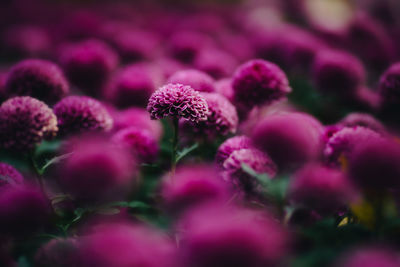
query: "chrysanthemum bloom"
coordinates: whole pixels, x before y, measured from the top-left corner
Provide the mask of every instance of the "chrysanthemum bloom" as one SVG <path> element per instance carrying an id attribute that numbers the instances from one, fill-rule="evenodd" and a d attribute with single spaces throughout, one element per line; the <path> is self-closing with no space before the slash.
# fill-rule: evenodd
<path id="1" fill-rule="evenodd" d="M 398 144 L 393 141 L 391 141 L 384 139 L 374 139 L 367 142 L 359 142 L 349 157 L 349 170 L 350 178 L 359 186 L 363 189 L 380 191 L 389 188 L 398 189 L 400 184 L 400 148 Z"/>
<path id="2" fill-rule="evenodd" d="M 155 230 L 141 226 L 130 225 L 127 223 L 115 223 L 98 226 L 93 233 L 86 235 L 81 239 L 79 257 L 81 266 L 114 267 L 159 267 L 161 265 L 167 267 L 175 267 L 174 258 L 175 250 L 173 245 L 167 237 Z"/>
<path id="3" fill-rule="evenodd" d="M 13 66 L 9 72 L 5 83 L 6 94 L 10 96 L 30 96 L 48 103 L 54 103 L 60 99 L 69 92 L 69 87 L 68 83 L 59 67 L 53 63 L 45 60 L 33 59 L 28 59 L 20 62 Z"/>
<path id="4" fill-rule="evenodd" d="M 161 119 L 166 117 L 181 118 L 195 122 L 203 121 L 207 119 L 208 107 L 207 102 L 201 94 L 190 87 L 180 84 L 168 84 L 155 91 L 151 96 L 148 103 L 147 109 L 152 119 Z"/>
<path id="5" fill-rule="evenodd" d="M 379 93 L 381 97 L 384 106 L 385 105 L 396 105 L 400 103 L 400 63 L 397 63 L 392 65 L 389 69 L 384 72 L 380 79 L 379 84 Z"/>
<path id="6" fill-rule="evenodd" d="M 270 62 L 259 59 L 252 60 L 240 66 L 236 71 L 233 77 L 232 84 L 234 92 L 234 98 L 235 102 L 240 103 L 250 108 L 256 105 L 261 105 L 270 103 L 281 99 L 291 92 L 288 79 L 283 71 L 276 65 Z"/>
<path id="7" fill-rule="evenodd" d="M 50 207 L 49 202 L 39 189 L 33 187 L 20 185 L 12 186 L 14 185 L 2 186 L 0 191 L 0 232 L 6 235 L 22 235 L 31 233 L 46 225 L 47 221 L 50 217 L 51 210 Z"/>
<path id="8" fill-rule="evenodd" d="M 160 121 L 152 120 L 149 117 L 147 110 L 143 108 L 138 108 L 132 107 L 134 108 L 130 108 L 120 111 L 113 114 L 114 122 L 114 129 L 117 130 L 130 127 L 134 127 L 148 130 L 159 141 L 163 134 L 163 129 Z"/>
<path id="9" fill-rule="evenodd" d="M 362 126 L 368 128 L 377 132 L 383 132 L 385 131 L 385 127 L 381 122 L 371 115 L 366 113 L 359 113 L 355 112 L 349 114 L 341 120 L 338 124 L 343 126 L 346 127 L 351 127 Z"/>
<path id="10" fill-rule="evenodd" d="M 40 143 L 44 139 L 49 139 L 55 136 L 58 130 L 56 117 L 52 110 L 44 103 L 31 97 L 25 96 L 23 97 L 14 97 L 4 102 L 0 107 L 0 143 L 4 148 L 14 150 L 27 150 L 32 149 L 35 145 Z"/>
<path id="11" fill-rule="evenodd" d="M 126 146 L 136 157 L 139 161 L 148 163 L 153 162 L 157 159 L 159 148 L 158 141 L 150 131 L 145 129 L 134 127 L 125 128 L 117 132 L 113 135 L 112 140 L 115 144 Z"/>
<path id="12" fill-rule="evenodd" d="M 60 130 L 60 134 L 65 135 L 75 134 L 84 132 L 107 131 L 111 129 L 113 125 L 113 119 L 104 106 L 98 101 L 92 98 L 84 96 L 69 96 L 58 102 L 54 107 L 54 113 L 56 114 Z"/>
<path id="13" fill-rule="evenodd" d="M 8 164 L 0 162 L 0 187 L 10 184 L 11 185 L 22 184 L 24 180 L 24 179 L 21 173 L 18 171 L 12 166 Z"/>
<path id="14" fill-rule="evenodd" d="M 78 244 L 78 240 L 73 238 L 62 239 L 62 238 L 53 239 L 48 242 L 40 247 L 37 252 L 35 256 L 35 266 L 42 267 L 51 267 L 55 266 L 64 267 L 77 266 L 77 255 L 79 251 Z"/>
<path id="15" fill-rule="evenodd" d="M 252 135 L 252 139 L 255 145 L 268 154 L 274 162 L 278 165 L 278 169 L 281 171 L 298 167 L 305 163 L 318 157 L 322 148 L 321 146 L 323 129 L 318 128 L 316 123 L 311 120 L 309 116 L 303 116 L 302 114 L 292 113 L 287 114 L 282 114 L 272 115 L 267 117 L 258 123 L 255 127 Z"/>
<path id="16" fill-rule="evenodd" d="M 169 174 L 163 178 L 163 182 L 161 192 L 166 208 L 173 213 L 179 213 L 192 208 L 197 205 L 212 202 L 228 201 L 229 195 L 228 188 L 220 176 L 212 166 L 200 165 L 195 165 L 191 166 L 186 166 L 178 168 L 172 180 Z"/>
<path id="17" fill-rule="evenodd" d="M 336 266 L 339 267 L 362 267 L 360 266 L 369 267 L 393 267 L 400 266 L 400 257 L 398 253 L 390 248 L 379 247 L 370 246 L 372 247 L 365 247 L 351 250 L 339 259 Z"/>
<path id="18" fill-rule="evenodd" d="M 183 227 L 183 234 L 180 248 L 184 266 L 199 267 L 244 267 L 275 266 L 279 261 L 288 251 L 288 234 L 280 225 L 267 215 L 246 210 L 242 210 L 231 208 L 221 208 L 205 207 L 189 213 L 182 223 Z"/>
<path id="19" fill-rule="evenodd" d="M 134 106 L 145 107 L 150 96 L 155 90 L 159 80 L 158 75 L 154 69 L 147 65 L 143 64 L 135 64 L 133 65 L 129 65 L 117 73 L 111 79 L 104 92 L 105 98 L 118 107 L 123 108 Z"/>
<path id="20" fill-rule="evenodd" d="M 238 64 L 237 60 L 231 55 L 221 50 L 215 49 L 207 49 L 202 51 L 201 51 L 194 61 L 194 65 L 198 69 L 208 74 L 214 78 L 217 79 L 230 76 L 234 71 Z"/>
<path id="21" fill-rule="evenodd" d="M 340 211 L 347 204 L 353 199 L 353 189 L 348 179 L 345 174 L 338 170 L 325 167 L 319 164 L 314 163 L 305 166 L 297 172 L 291 182 L 289 190 L 289 197 L 295 205 L 315 210 L 322 214 L 329 214 Z"/>
<path id="22" fill-rule="evenodd" d="M 258 180 L 254 177 L 243 170 L 243 163 L 249 167 L 254 171 L 259 174 L 267 174 L 271 179 L 275 176 L 277 172 L 277 167 L 275 163 L 270 159 L 268 155 L 261 151 L 252 147 L 247 149 L 241 149 L 233 151 L 228 158 L 224 161 L 223 166 L 223 171 L 222 173 L 224 178 L 228 183 L 232 184 L 232 187 L 237 190 L 242 191 L 250 195 L 254 193 L 261 193 L 261 186 Z"/>
<path id="23" fill-rule="evenodd" d="M 118 55 L 107 44 L 99 40 L 94 39 L 90 39 L 74 44 L 66 45 L 61 52 L 60 59 L 61 64 L 69 80 L 81 90 L 91 95 L 99 95 L 102 88 L 113 70 L 117 67 L 118 61 Z"/>
<path id="24" fill-rule="evenodd" d="M 253 146 L 252 142 L 250 138 L 246 136 L 236 136 L 226 140 L 225 142 L 221 144 L 216 153 L 215 160 L 217 164 L 222 166 L 223 162 L 230 156 L 232 152 L 236 151 L 236 150 L 253 148 Z"/>
<path id="25" fill-rule="evenodd" d="M 183 62 L 187 63 L 191 63 L 199 53 L 203 49 L 210 46 L 212 44 L 212 40 L 207 36 L 199 32 L 189 31 L 183 31 L 174 33 L 169 41 L 169 49 L 173 57 Z"/>
<path id="26" fill-rule="evenodd" d="M 316 86 L 321 92 L 328 94 L 333 94 L 340 97 L 354 97 L 356 90 L 365 82 L 365 71 L 361 62 L 355 57 L 347 52 L 332 50 L 324 50 L 318 53 L 313 65 L 313 79 Z"/>
<path id="27" fill-rule="evenodd" d="M 224 96 L 230 101 L 233 103 L 234 98 L 233 100 L 234 94 L 232 84 L 232 79 L 230 78 L 226 78 L 219 80 L 214 83 L 215 91 L 220 94 Z"/>
<path id="28" fill-rule="evenodd" d="M 345 167 L 347 161 L 350 154 L 353 150 L 355 146 L 361 143 L 367 143 L 373 140 L 380 138 L 380 134 L 376 132 L 371 129 L 360 126 L 354 127 L 345 127 L 333 134 L 331 138 L 326 142 L 323 154 L 326 161 L 330 164 L 334 165 L 345 164 L 345 165 L 341 167 Z"/>
<path id="29" fill-rule="evenodd" d="M 205 137 L 209 139 L 212 139 L 219 136 L 225 136 L 236 133 L 237 128 L 239 119 L 237 114 L 236 109 L 225 97 L 219 94 L 215 93 L 202 93 L 202 95 L 206 100 L 209 111 L 207 114 L 207 120 L 196 123 L 187 121 L 183 122 L 183 127 L 187 132 L 191 132 L 201 137 Z"/>
<path id="30" fill-rule="evenodd" d="M 186 86 L 191 86 L 194 90 L 204 92 L 215 92 L 214 83 L 215 82 L 213 78 L 207 74 L 201 71 L 193 69 L 188 69 L 190 70 L 182 70 L 175 73 L 168 79 L 168 83 L 179 84 L 188 85 Z"/>
<path id="31" fill-rule="evenodd" d="M 79 200 L 89 201 L 98 200 L 105 200 L 117 197 L 126 191 L 132 184 L 136 182 L 136 163 L 131 154 L 123 147 L 113 145 L 109 141 L 95 138 L 88 137 L 77 141 L 72 141 L 72 144 L 68 151 L 73 153 L 60 168 L 60 183 L 63 189 L 70 193 Z"/>

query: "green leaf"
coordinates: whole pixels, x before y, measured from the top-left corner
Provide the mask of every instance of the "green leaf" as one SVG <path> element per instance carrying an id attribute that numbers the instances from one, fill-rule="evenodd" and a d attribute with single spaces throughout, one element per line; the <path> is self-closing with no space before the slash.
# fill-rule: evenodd
<path id="1" fill-rule="evenodd" d="M 118 214 L 120 213 L 120 209 L 116 208 L 108 207 L 105 207 L 97 209 L 96 213 L 106 215 L 113 215 Z"/>
<path id="2" fill-rule="evenodd" d="M 195 144 L 189 147 L 183 149 L 182 151 L 178 152 L 178 155 L 175 162 L 177 163 L 184 157 L 188 154 L 193 151 L 199 147 L 199 145 L 200 144 L 196 143 Z"/>
<path id="3" fill-rule="evenodd" d="M 136 201 L 126 202 L 123 201 L 119 202 L 113 202 L 106 206 L 111 207 L 124 207 L 135 208 L 148 209 L 152 208 L 149 205 L 140 201 Z"/>

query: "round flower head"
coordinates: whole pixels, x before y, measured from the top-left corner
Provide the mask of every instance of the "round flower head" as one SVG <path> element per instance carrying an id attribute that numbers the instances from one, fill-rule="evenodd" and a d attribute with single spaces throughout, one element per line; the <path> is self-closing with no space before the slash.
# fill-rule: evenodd
<path id="1" fill-rule="evenodd" d="M 118 61 L 118 56 L 107 44 L 99 40 L 91 39 L 75 44 L 67 45 L 61 52 L 60 60 L 64 70 L 70 81 L 83 91 L 91 95 L 99 95 L 102 88 L 113 70 L 117 67 Z"/>
<path id="2" fill-rule="evenodd" d="M 220 145 L 216 153 L 215 160 L 217 164 L 222 166 L 222 165 L 226 159 L 230 156 L 232 152 L 236 151 L 236 150 L 253 148 L 252 142 L 251 139 L 246 136 L 236 136 L 226 140 L 225 142 Z"/>
<path id="3" fill-rule="evenodd" d="M 168 83 L 179 84 L 188 85 L 186 86 L 191 86 L 194 90 L 204 92 L 213 92 L 215 91 L 214 84 L 214 79 L 210 76 L 204 72 L 192 69 L 188 70 L 182 70 L 175 73 L 168 79 Z"/>
<path id="4" fill-rule="evenodd" d="M 234 98 L 234 94 L 232 86 L 232 80 L 229 78 L 225 78 L 220 80 L 219 80 L 214 83 L 215 91 L 220 94 L 224 96 L 230 101 L 233 103 Z"/>
<path id="5" fill-rule="evenodd" d="M 54 107 L 54 113 L 56 114 L 61 135 L 75 134 L 84 132 L 107 131 L 111 129 L 113 124 L 113 119 L 104 106 L 96 100 L 92 98 L 84 96 L 69 96 L 58 102 Z"/>
<path id="6" fill-rule="evenodd" d="M 60 167 L 60 181 L 62 188 L 73 195 L 79 200 L 85 200 L 89 201 L 106 199 L 118 196 L 121 192 L 125 193 L 125 191 L 132 183 L 136 182 L 135 163 L 130 153 L 123 147 L 116 146 L 112 144 L 107 140 L 89 137 L 76 141 L 72 141 L 71 149 L 67 150 L 74 153 L 64 161 L 66 162 Z"/>
<path id="7" fill-rule="evenodd" d="M 134 154 L 139 161 L 144 162 L 154 162 L 157 158 L 159 149 L 158 142 L 150 131 L 145 129 L 134 127 L 128 127 L 116 132 L 112 138 L 112 141 L 116 144 L 120 145 L 125 146 Z"/>
<path id="8" fill-rule="evenodd" d="M 361 143 L 367 143 L 375 139 L 380 139 L 380 134 L 368 128 L 357 126 L 355 127 L 347 127 L 343 128 L 332 135 L 327 142 L 325 146 L 323 154 L 325 158 L 330 164 L 334 165 L 345 164 L 341 167 L 346 167 L 346 163 L 349 156 L 355 147 L 357 145 Z"/>
<path id="9" fill-rule="evenodd" d="M 50 267 L 57 266 L 62 267 L 77 266 L 77 258 L 76 256 L 78 252 L 78 240 L 73 238 L 63 239 L 55 238 L 57 239 L 53 239 L 40 247 L 35 256 L 35 266 L 42 267 Z"/>
<path id="10" fill-rule="evenodd" d="M 203 121 L 207 119 L 208 108 L 207 103 L 203 96 L 197 91 L 188 86 L 180 84 L 167 84 L 153 93 L 150 98 L 148 104 L 147 109 L 150 114 L 151 119 L 161 119 L 165 117 L 183 118 L 183 119 L 195 122 Z"/>
<path id="11" fill-rule="evenodd" d="M 342 51 L 328 50 L 323 50 L 317 54 L 313 67 L 313 79 L 317 88 L 323 93 L 332 94 L 342 97 L 352 97 L 355 95 L 356 91 L 365 81 L 365 71 L 363 65 L 357 58 L 352 55 Z"/>
<path id="12" fill-rule="evenodd" d="M 148 130 L 155 137 L 159 141 L 163 134 L 162 124 L 159 121 L 151 120 L 148 113 L 146 109 L 142 108 L 136 108 L 135 107 L 116 112 L 113 116 L 114 118 L 114 129 L 117 130 L 130 127 L 134 127 Z"/>
<path id="13" fill-rule="evenodd" d="M 45 102 L 52 103 L 56 102 L 69 92 L 69 87 L 68 83 L 59 67 L 53 63 L 48 61 L 35 59 L 28 59 L 20 62 L 13 66 L 9 72 L 5 83 L 6 94 L 10 96 L 31 96 Z"/>
<path id="14" fill-rule="evenodd" d="M 350 178 L 359 186 L 363 189 L 371 190 L 384 190 L 388 188 L 398 189 L 400 184 L 400 148 L 397 143 L 384 139 L 374 139 L 367 142 L 359 142 L 349 157 L 349 170 Z"/>
<path id="15" fill-rule="evenodd" d="M 129 65 L 114 75 L 104 92 L 105 98 L 118 107 L 123 108 L 134 106 L 145 107 L 149 98 L 154 91 L 158 83 L 157 73 L 150 66 L 143 64 L 136 64 L 132 65 Z"/>
<path id="16" fill-rule="evenodd" d="M 207 207 L 196 210 L 188 214 L 182 221 L 183 229 L 182 245 L 180 246 L 181 254 L 185 266 L 200 267 L 221 267 L 244 266 L 250 267 L 267 266 L 275 266 L 283 256 L 287 253 L 288 243 L 288 235 L 282 227 L 267 215 L 246 210 L 223 207 Z"/>
<path id="17" fill-rule="evenodd" d="M 278 166 L 280 171 L 297 167 L 305 163 L 318 157 L 321 151 L 322 128 L 316 127 L 317 125 L 310 117 L 295 113 L 291 113 L 287 114 L 280 114 L 268 116 L 257 124 L 254 129 L 252 136 L 253 141 L 261 150 L 266 152 Z"/>
<path id="18" fill-rule="evenodd" d="M 18 236 L 31 233 L 37 230 L 45 225 L 50 217 L 50 211 L 51 213 L 49 202 L 39 189 L 27 186 L 19 185 L 16 186 L 10 185 L 1 187 L 0 192 L 0 233 L 7 235 L 18 235 Z"/>
<path id="19" fill-rule="evenodd" d="M 168 239 L 161 233 L 156 230 L 151 229 L 141 226 L 130 225 L 127 223 L 108 223 L 110 224 L 100 225 L 90 234 L 84 236 L 81 240 L 79 248 L 80 266 L 115 267 L 159 267 L 160 263 L 166 267 L 173 267 L 174 255 L 175 249 Z"/>
<path id="20" fill-rule="evenodd" d="M 22 151 L 32 149 L 35 145 L 40 143 L 44 139 L 48 139 L 54 137 L 58 131 L 57 124 L 57 118 L 51 109 L 44 103 L 36 99 L 26 96 L 22 97 L 15 97 L 3 102 L 0 108 L 0 145 L 7 149 Z"/>
<path id="21" fill-rule="evenodd" d="M 270 62 L 258 59 L 252 60 L 240 66 L 236 71 L 233 77 L 232 84 L 234 92 L 234 96 L 235 102 L 241 103 L 250 108 L 256 105 L 263 105 L 281 99 L 291 92 L 288 80 L 284 72 L 276 65 Z"/>
<path id="22" fill-rule="evenodd" d="M 315 210 L 322 214 L 329 214 L 340 211 L 352 199 L 353 195 L 352 188 L 348 179 L 341 171 L 328 168 L 318 164 L 308 164 L 296 173 L 294 178 L 291 182 L 289 192 L 290 198 L 294 204 Z"/>
<path id="23" fill-rule="evenodd" d="M 236 59 L 231 55 L 221 50 L 213 49 L 207 49 L 199 53 L 194 62 L 194 66 L 198 69 L 204 72 L 217 79 L 229 76 L 233 73 L 238 63 Z"/>
<path id="24" fill-rule="evenodd" d="M 381 97 L 382 101 L 384 105 L 392 105 L 399 104 L 400 102 L 400 63 L 397 63 L 392 65 L 389 69 L 384 72 L 380 79 L 379 84 L 379 93 Z"/>
<path id="25" fill-rule="evenodd" d="M 354 249 L 350 251 L 340 258 L 335 266 L 340 267 L 393 267 L 400 266 L 400 258 L 399 254 L 395 251 L 389 248 L 380 247 L 376 247 L 370 246 L 372 247 L 367 247 L 359 248 L 355 250 Z"/>
<path id="26" fill-rule="evenodd" d="M 343 126 L 346 127 L 353 127 L 360 126 L 368 128 L 377 132 L 381 133 L 385 131 L 385 126 L 379 121 L 371 115 L 366 113 L 358 113 L 354 112 L 349 114 L 341 120 L 338 124 Z"/>
<path id="27" fill-rule="evenodd" d="M 0 187 L 10 184 L 11 185 L 22 184 L 24 180 L 22 174 L 9 164 L 3 163 L 0 162 Z"/>
<path id="28" fill-rule="evenodd" d="M 210 166 L 197 165 L 193 166 L 186 166 L 178 168 L 172 180 L 169 175 L 164 177 L 161 192 L 165 205 L 170 212 L 174 213 L 180 213 L 186 210 L 191 209 L 195 206 L 211 202 L 227 201 L 229 197 L 228 188 L 214 168 Z"/>
<path id="29" fill-rule="evenodd" d="M 233 151 L 228 158 L 224 161 L 223 166 L 223 174 L 224 178 L 227 182 L 231 183 L 236 190 L 239 190 L 249 194 L 256 193 L 260 192 L 260 185 L 257 179 L 243 170 L 243 164 L 250 168 L 255 172 L 259 174 L 267 174 L 270 178 L 274 177 L 277 171 L 277 168 L 275 164 L 268 156 L 268 155 L 255 148 L 249 148 L 247 149 L 241 149 Z"/>
<path id="30" fill-rule="evenodd" d="M 209 138 L 214 138 L 220 136 L 224 136 L 235 133 L 237 129 L 238 125 L 238 116 L 235 107 L 223 96 L 219 94 L 215 93 L 202 93 L 202 95 L 205 99 L 208 107 L 207 120 L 196 123 L 192 122 L 184 122 L 183 127 L 189 131 L 201 136 Z"/>
<path id="31" fill-rule="evenodd" d="M 183 32 L 178 32 L 174 34 L 171 38 L 169 42 L 169 48 L 171 53 L 173 57 L 181 61 L 186 63 L 190 63 L 194 60 L 201 50 L 205 48 L 205 47 L 209 47 L 212 41 L 209 37 L 203 34 L 198 32 L 186 31 L 181 31 Z"/>

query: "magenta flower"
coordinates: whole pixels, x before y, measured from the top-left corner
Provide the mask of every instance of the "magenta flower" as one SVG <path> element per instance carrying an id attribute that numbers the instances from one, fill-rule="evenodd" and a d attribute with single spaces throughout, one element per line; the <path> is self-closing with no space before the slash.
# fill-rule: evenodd
<path id="1" fill-rule="evenodd" d="M 169 41 L 169 49 L 173 57 L 178 59 L 183 62 L 187 63 L 191 63 L 196 57 L 199 53 L 202 50 L 206 47 L 208 47 L 212 44 L 212 40 L 206 35 L 202 33 L 193 31 L 180 31 L 182 32 L 177 32 L 173 35 Z"/>
<path id="2" fill-rule="evenodd" d="M 231 55 L 222 50 L 214 49 L 208 49 L 201 51 L 194 61 L 194 65 L 198 69 L 205 72 L 216 79 L 231 76 L 238 64 L 237 60 Z"/>
<path id="3" fill-rule="evenodd" d="M 381 97 L 382 101 L 384 105 L 395 105 L 399 103 L 400 103 L 400 63 L 395 63 L 397 64 L 394 64 L 388 69 L 384 72 L 380 79 L 379 86 L 379 93 Z"/>
<path id="4" fill-rule="evenodd" d="M 193 69 L 188 69 L 190 70 L 182 70 L 175 73 L 168 79 L 168 83 L 177 84 L 181 84 L 189 86 L 193 88 L 194 90 L 204 92 L 213 92 L 215 91 L 214 84 L 214 79 L 210 76 L 207 74 L 201 71 Z"/>
<path id="5" fill-rule="evenodd" d="M 400 258 L 397 252 L 389 248 L 382 247 L 376 246 L 367 247 L 359 248 L 355 250 L 353 249 L 340 258 L 335 266 L 340 267 L 358 267 L 362 266 L 367 267 L 380 267 L 378 266 L 387 267 L 395 267 L 400 265 Z"/>
<path id="6" fill-rule="evenodd" d="M 217 164 L 222 166 L 223 162 L 230 156 L 232 152 L 236 151 L 236 150 L 253 148 L 252 142 L 251 139 L 246 136 L 236 136 L 226 140 L 225 142 L 221 144 L 217 151 L 215 158 L 215 161 Z"/>
<path id="7" fill-rule="evenodd" d="M 250 108 L 251 108 L 255 105 L 261 105 L 270 103 L 281 99 L 291 92 L 288 80 L 284 72 L 276 65 L 270 62 L 259 59 L 252 60 L 238 67 L 233 77 L 232 84 L 234 92 L 234 98 L 235 102 L 240 103 Z"/>
<path id="8" fill-rule="evenodd" d="M 107 44 L 99 40 L 93 39 L 89 39 L 75 44 L 66 45 L 61 52 L 60 61 L 63 68 L 70 81 L 74 84 L 81 90 L 91 95 L 101 95 L 101 90 L 113 70 L 117 67 L 118 61 L 118 55 Z"/>
<path id="9" fill-rule="evenodd" d="M 67 135 L 80 133 L 84 132 L 107 131 L 111 129 L 113 124 L 113 119 L 104 106 L 96 100 L 92 98 L 84 96 L 69 96 L 58 102 L 54 107 L 54 111 L 57 117 L 61 135 Z"/>
<path id="10" fill-rule="evenodd" d="M 53 63 L 45 60 L 29 59 L 20 62 L 13 66 L 9 72 L 5 83 L 6 94 L 10 96 L 30 96 L 49 103 L 54 103 L 60 99 L 69 92 L 69 85 L 60 68 Z"/>
<path id="11" fill-rule="evenodd" d="M 40 143 L 44 139 L 48 139 L 54 137 L 58 130 L 56 117 L 52 110 L 44 103 L 31 97 L 26 96 L 22 97 L 15 97 L 3 102 L 0 108 L 0 145 L 7 149 L 22 151 L 32 149 L 35 145 Z"/>
<path id="12" fill-rule="evenodd" d="M 37 252 L 35 256 L 35 266 L 42 267 L 51 267 L 55 266 L 64 267 L 77 266 L 77 255 L 79 251 L 78 244 L 78 240 L 73 238 L 62 239 L 62 238 L 53 239 L 48 242 L 40 247 Z"/>
<path id="13" fill-rule="evenodd" d="M 115 144 L 121 145 L 127 147 L 136 157 L 140 162 L 147 162 L 145 163 L 154 162 L 157 158 L 159 150 L 158 140 L 154 136 L 149 130 L 138 128 L 134 126 L 132 127 L 125 128 L 117 132 L 113 135 L 112 140 Z"/>
<path id="14" fill-rule="evenodd" d="M 219 80 L 214 83 L 215 91 L 220 94 L 224 96 L 230 101 L 233 103 L 234 92 L 232 86 L 232 80 L 229 78 L 226 78 Z"/>
<path id="15" fill-rule="evenodd" d="M 385 127 L 381 122 L 371 115 L 366 113 L 359 113 L 355 112 L 349 114 L 341 120 L 338 124 L 343 126 L 346 127 L 353 127 L 360 126 L 368 128 L 377 132 L 381 133 L 385 132 Z"/>
<path id="16" fill-rule="evenodd" d="M 1 163 L 0 161 L 0 187 L 10 184 L 10 185 L 21 184 L 24 182 L 24 179 L 21 173 L 12 166 L 6 163 Z"/>
<path id="17" fill-rule="evenodd" d="M 345 174 L 338 170 L 328 168 L 318 164 L 309 164 L 299 170 L 291 181 L 289 192 L 289 196 L 291 200 L 295 205 L 309 208 L 315 210 L 321 214 L 329 214 L 340 211 L 343 208 L 354 198 L 354 194 L 353 189 L 348 179 Z"/>
<path id="18" fill-rule="evenodd" d="M 167 84 L 153 93 L 150 98 L 148 104 L 147 109 L 152 119 L 161 119 L 165 117 L 181 118 L 195 122 L 205 121 L 207 119 L 208 107 L 207 102 L 201 94 L 190 87 L 180 84 Z"/>

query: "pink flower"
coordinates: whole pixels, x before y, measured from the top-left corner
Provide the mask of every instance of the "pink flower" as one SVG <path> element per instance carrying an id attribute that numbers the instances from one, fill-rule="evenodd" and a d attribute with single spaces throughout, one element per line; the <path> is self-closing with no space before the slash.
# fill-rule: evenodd
<path id="1" fill-rule="evenodd" d="M 24 179 L 21 173 L 12 166 L 8 164 L 0 162 L 0 187 L 10 184 L 13 185 L 18 184 L 22 184 L 24 181 Z"/>
<path id="2" fill-rule="evenodd" d="M 215 160 L 217 164 L 222 166 L 223 162 L 229 157 L 231 153 L 237 150 L 244 149 L 253 148 L 252 142 L 251 139 L 246 136 L 236 136 L 226 140 L 225 142 L 221 144 L 217 151 L 215 158 Z"/>
<path id="3" fill-rule="evenodd" d="M 175 73 L 168 79 L 168 83 L 177 84 L 181 84 L 189 86 L 191 86 L 194 90 L 204 92 L 213 92 L 215 91 L 214 84 L 214 79 L 206 73 L 203 72 L 198 70 L 192 69 L 188 69 L 190 70 L 182 70 Z"/>

